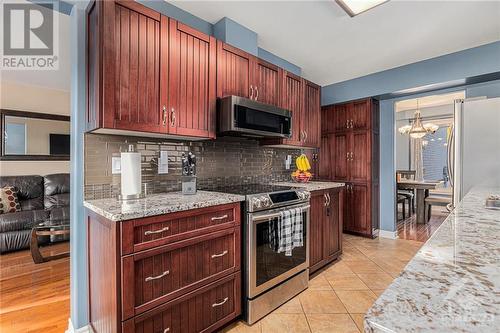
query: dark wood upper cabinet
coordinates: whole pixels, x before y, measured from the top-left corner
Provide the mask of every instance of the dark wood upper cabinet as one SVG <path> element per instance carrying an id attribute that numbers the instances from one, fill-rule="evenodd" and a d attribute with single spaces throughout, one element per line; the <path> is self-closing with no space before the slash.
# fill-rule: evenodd
<path id="1" fill-rule="evenodd" d="M 367 100 L 355 101 L 349 104 L 350 112 L 349 110 L 350 118 L 350 128 L 354 130 L 365 130 L 371 128 L 370 123 L 369 124 L 371 118 L 370 116 L 371 104 L 371 100 Z"/>
<path id="2" fill-rule="evenodd" d="M 310 209 L 311 213 L 310 218 L 310 251 L 309 255 L 310 269 L 311 274 L 337 258 L 342 253 L 342 235 L 343 219 L 342 208 L 344 204 L 343 193 L 343 188 L 328 189 L 330 190 L 316 191 L 311 192 Z"/>
<path id="3" fill-rule="evenodd" d="M 320 178 L 325 179 L 331 179 L 333 171 L 332 168 L 333 164 L 332 157 L 334 154 L 334 136 L 322 135 L 321 140 L 320 153 L 318 157 L 319 161 L 319 165 L 318 170 Z"/>
<path id="4" fill-rule="evenodd" d="M 370 141 L 370 135 L 366 130 L 361 132 L 355 132 L 351 135 L 351 139 L 349 151 L 350 151 L 349 162 L 349 179 L 354 182 L 365 181 L 369 181 L 371 173 L 370 172 L 370 153 L 369 155 L 371 139 Z"/>
<path id="5" fill-rule="evenodd" d="M 215 138 L 216 86 L 216 39 L 170 18 L 170 47 L 169 88 L 167 112 L 168 116 L 168 133 L 186 136 Z"/>
<path id="6" fill-rule="evenodd" d="M 253 81 L 254 96 L 253 96 L 256 101 L 277 106 L 281 105 L 280 97 L 282 69 L 261 59 L 255 58 L 252 83 Z"/>
<path id="7" fill-rule="evenodd" d="M 291 145 L 300 145 L 302 140 L 301 131 L 301 115 L 303 107 L 303 90 L 302 81 L 300 77 L 284 70 L 282 82 L 282 90 L 281 107 L 292 112 L 292 135 L 290 139 L 283 140 L 285 143 Z"/>
<path id="8" fill-rule="evenodd" d="M 251 78 L 253 56 L 239 49 L 217 40 L 217 97 L 222 97 L 230 95 L 234 95 L 253 99 L 255 93 L 252 85 L 252 91 L 250 90 L 252 76 Z"/>
<path id="9" fill-rule="evenodd" d="M 304 108 L 301 114 L 301 127 L 304 132 L 304 146 L 313 147 L 319 147 L 321 138 L 321 125 L 320 121 L 321 115 L 321 104 L 320 106 L 321 87 L 309 81 L 304 80 Z"/>
<path id="10" fill-rule="evenodd" d="M 168 134 L 191 137 L 213 138 L 215 134 L 215 114 L 216 47 L 214 39 L 138 3 L 133 1 L 95 1 L 88 9 L 88 95 L 87 130 L 99 132 L 115 133 L 109 130 L 120 130 L 133 135 L 139 132 L 143 135 L 152 134 Z"/>
<path id="11" fill-rule="evenodd" d="M 332 119 L 333 123 L 331 126 L 327 126 L 328 131 L 333 131 L 335 132 L 347 130 L 349 127 L 349 123 L 348 121 L 349 117 L 348 112 L 349 114 L 349 103 L 345 103 L 347 104 L 334 105 L 336 106 L 331 107 L 329 112 L 332 112 Z"/>

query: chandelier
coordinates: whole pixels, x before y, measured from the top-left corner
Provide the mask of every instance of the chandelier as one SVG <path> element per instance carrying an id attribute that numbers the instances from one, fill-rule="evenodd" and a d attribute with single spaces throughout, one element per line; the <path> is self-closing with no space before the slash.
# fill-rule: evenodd
<path id="1" fill-rule="evenodd" d="M 409 134 L 411 138 L 418 139 L 423 138 L 427 134 L 436 132 L 439 127 L 438 125 L 431 123 L 422 123 L 421 114 L 419 109 L 418 98 L 417 100 L 417 108 L 415 112 L 415 117 L 411 125 L 406 125 L 399 128 L 398 130 L 400 134 Z"/>

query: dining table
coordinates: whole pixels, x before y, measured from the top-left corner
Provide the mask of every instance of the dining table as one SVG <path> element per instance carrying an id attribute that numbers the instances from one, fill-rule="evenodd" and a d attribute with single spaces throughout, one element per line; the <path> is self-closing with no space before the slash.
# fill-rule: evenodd
<path id="1" fill-rule="evenodd" d="M 443 181 L 429 181 L 421 180 L 423 181 L 408 179 L 401 179 L 397 181 L 397 190 L 416 190 L 416 217 L 417 223 L 422 224 L 427 223 L 425 216 L 425 199 L 429 194 L 429 190 L 436 189 L 443 184 Z"/>

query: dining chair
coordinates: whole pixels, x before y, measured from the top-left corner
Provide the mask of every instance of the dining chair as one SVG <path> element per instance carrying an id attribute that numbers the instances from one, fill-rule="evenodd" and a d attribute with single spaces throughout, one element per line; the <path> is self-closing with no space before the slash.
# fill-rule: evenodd
<path id="1" fill-rule="evenodd" d="M 403 195 L 408 198 L 409 204 L 409 212 L 410 218 L 412 213 L 415 213 L 415 190 L 413 189 L 406 189 L 402 188 L 404 189 L 398 189 L 398 195 Z M 396 174 L 397 179 L 402 179 L 415 180 L 416 176 L 416 171 L 414 170 L 398 170 L 397 169 Z"/>
<path id="2" fill-rule="evenodd" d="M 410 217 L 411 217 L 410 208 L 411 210 L 409 198 L 403 195 L 398 195 L 397 198 L 397 211 L 398 221 L 399 219 L 399 204 L 402 204 L 402 219 L 400 220 L 405 220 L 406 218 L 406 203 L 408 200 L 409 216 Z"/>

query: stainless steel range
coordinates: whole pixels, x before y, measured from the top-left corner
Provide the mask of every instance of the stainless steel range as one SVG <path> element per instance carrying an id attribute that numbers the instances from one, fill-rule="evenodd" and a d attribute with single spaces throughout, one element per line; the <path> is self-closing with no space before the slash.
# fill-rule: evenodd
<path id="1" fill-rule="evenodd" d="M 243 230 L 244 289 L 244 315 L 247 322 L 252 324 L 303 290 L 308 286 L 309 274 L 308 270 L 309 262 L 309 208 L 310 193 L 303 189 L 283 186 L 256 184 L 249 184 L 216 189 L 222 192 L 246 195 Z"/>

